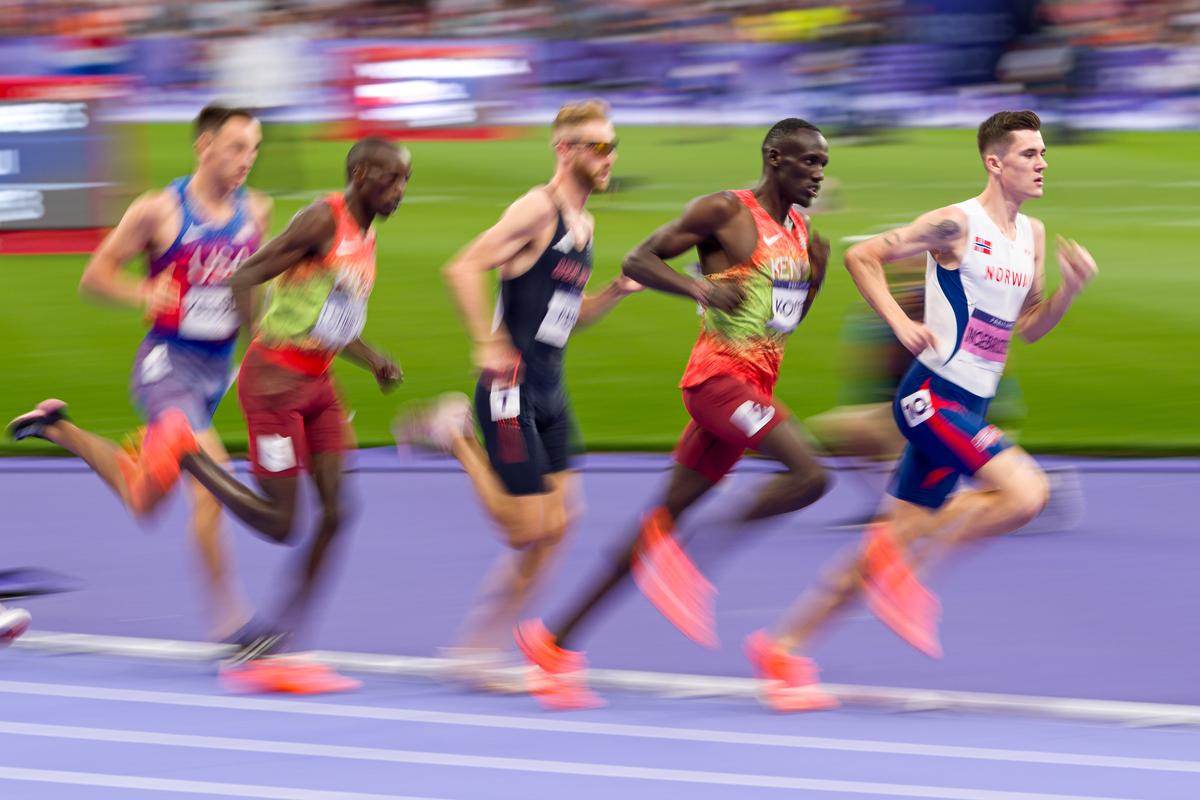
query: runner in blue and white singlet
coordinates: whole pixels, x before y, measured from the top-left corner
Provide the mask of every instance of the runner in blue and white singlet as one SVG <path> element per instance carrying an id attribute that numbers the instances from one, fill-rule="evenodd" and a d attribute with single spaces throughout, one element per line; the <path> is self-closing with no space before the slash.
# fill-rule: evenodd
<path id="1" fill-rule="evenodd" d="M 81 457 L 135 514 L 145 514 L 161 501 L 178 476 L 178 469 L 150 470 L 149 463 L 170 463 L 170 459 L 155 459 L 155 454 L 191 437 L 166 434 L 189 426 L 199 432 L 199 446 L 217 459 L 229 458 L 211 425 L 214 410 L 228 388 L 235 340 L 241 321 L 226 283 L 242 261 L 256 251 L 269 224 L 271 199 L 244 187 L 261 143 L 261 126 L 250 111 L 211 104 L 203 108 L 194 121 L 195 170 L 161 190 L 146 193 L 132 203 L 89 260 L 79 285 L 86 296 L 139 310 L 151 327 L 135 358 L 131 383 L 136 405 L 149 426 L 135 454 L 67 419 L 65 402 L 47 399 L 9 424 L 9 434 L 16 439 L 40 436 Z M 220 524 L 220 506 L 206 491 L 194 490 L 193 529 L 203 561 L 211 602 L 211 636 L 223 639 L 244 624 L 248 615 L 227 563 Z M 145 274 L 137 275 L 126 266 L 146 259 Z"/>
<path id="2" fill-rule="evenodd" d="M 925 213 L 910 224 L 852 246 L 845 256 L 845 264 L 864 298 L 916 358 L 897 390 L 892 412 L 907 444 L 889 491 L 894 499 L 868 531 L 857 558 L 837 569 L 800 612 L 788 616 L 776 631 L 777 641 L 787 651 L 805 651 L 813 634 L 840 607 L 862 591 L 872 611 L 906 641 L 929 656 L 940 656 L 938 602 L 916 576 L 917 562 L 932 559 L 966 541 L 1016 531 L 1038 515 L 1049 498 L 1048 479 L 1035 461 L 983 418 L 1004 371 L 1014 333 L 1033 343 L 1054 328 L 1098 269 L 1090 254 L 1077 243 L 1060 238 L 1055 249 L 1062 279 L 1054 294 L 1044 297 L 1045 226 L 1020 212 L 1023 202 L 1043 196 L 1047 165 L 1038 116 L 1030 111 L 994 113 L 978 129 L 977 144 L 988 179 L 977 198 Z M 889 291 L 883 266 L 927 253 L 924 322 L 913 321 Z M 971 475 L 979 488 L 948 496 L 962 475 Z"/>

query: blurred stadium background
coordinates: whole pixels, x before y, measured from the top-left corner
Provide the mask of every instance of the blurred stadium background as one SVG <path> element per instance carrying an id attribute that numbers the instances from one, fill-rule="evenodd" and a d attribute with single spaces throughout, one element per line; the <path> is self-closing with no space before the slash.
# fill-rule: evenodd
<path id="1" fill-rule="evenodd" d="M 259 108 L 267 122 L 264 148 L 250 183 L 276 196 L 275 231 L 316 193 L 339 187 L 349 138 L 382 131 L 408 143 L 416 169 L 403 209 L 380 229 L 380 274 L 365 337 L 397 356 L 407 376 L 400 394 L 382 397 L 363 371 L 338 368 L 362 445 L 386 444 L 396 404 L 471 385 L 466 337 L 441 282 L 440 266 L 520 193 L 551 173 L 546 124 L 562 101 L 595 94 L 611 102 L 622 143 L 613 190 L 590 203 L 598 223 L 595 284 L 614 276 L 624 253 L 697 194 L 749 185 L 758 176 L 760 136 L 779 117 L 805 116 L 830 134 L 832 161 L 815 225 L 835 245 L 827 289 L 790 347 L 779 394 L 802 418 L 836 404 L 847 373 L 844 326 L 858 294 L 840 266 L 845 237 L 867 234 L 976 193 L 984 180 L 974 148 L 974 125 L 998 108 L 1034 108 L 1049 122 L 1047 197 L 1026 210 L 1093 250 L 1103 272 L 1059 330 L 1035 347 L 1019 347 L 1011 363 L 1031 413 L 1021 427 L 1022 443 L 1037 451 L 1132 454 L 1199 452 L 1200 338 L 1197 199 L 1200 186 L 1200 2 L 929 0 L 922 2 L 690 2 L 535 0 L 96 2 L 0 2 L 0 277 L 3 397 L 12 414 L 49 395 L 65 398 L 85 425 L 114 437 L 135 427 L 126 387 L 130 359 L 144 328 L 136 314 L 88 305 L 75 290 L 89 248 L 135 194 L 191 170 L 190 117 L 214 98 Z M 686 419 L 675 388 L 696 330 L 692 305 L 647 293 L 632 299 L 570 345 L 569 382 L 588 449 L 666 449 Z M 232 397 L 216 420 L 232 448 L 245 447 L 244 423 Z M 1051 287 L 1058 267 L 1048 258 Z"/>

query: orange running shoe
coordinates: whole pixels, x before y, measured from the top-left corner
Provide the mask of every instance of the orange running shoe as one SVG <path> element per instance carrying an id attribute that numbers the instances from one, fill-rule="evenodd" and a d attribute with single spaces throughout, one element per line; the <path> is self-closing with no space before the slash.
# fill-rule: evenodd
<path id="1" fill-rule="evenodd" d="M 744 649 L 755 675 L 764 682 L 759 695 L 760 701 L 779 712 L 811 711 L 832 709 L 841 705 L 837 699 L 821 689 L 817 678 L 819 670 L 811 659 L 790 654 L 764 631 L 760 630 L 753 633 L 745 640 Z"/>
<path id="2" fill-rule="evenodd" d="M 341 675 L 327 666 L 290 657 L 276 657 L 253 660 L 237 666 L 223 668 L 220 674 L 220 681 L 228 690 L 240 693 L 266 693 L 321 694 L 349 691 L 362 687 L 361 681 Z"/>
<path id="3" fill-rule="evenodd" d="M 694 642 L 715 649 L 719 643 L 715 632 L 714 609 L 715 588 L 696 567 L 676 540 L 670 515 L 661 507 L 648 513 L 644 519 L 631 570 L 635 582 L 644 595 L 677 629 Z"/>
<path id="4" fill-rule="evenodd" d="M 920 583 L 892 537 L 886 522 L 878 522 L 868 529 L 865 541 L 865 550 L 867 569 L 864 586 L 868 607 L 878 618 L 909 644 L 932 658 L 940 659 L 943 654 L 937 631 L 940 615 L 940 605 L 935 595 Z"/>
<path id="5" fill-rule="evenodd" d="M 180 461 L 186 455 L 199 452 L 199 446 L 185 415 L 176 409 L 169 409 L 148 425 L 143 439 L 136 473 L 131 475 L 126 464 L 118 459 L 128 486 L 132 505 L 135 512 L 143 514 L 153 509 L 173 487 L 180 475 Z"/>
<path id="6" fill-rule="evenodd" d="M 520 622 L 514 630 L 514 639 L 520 650 L 530 662 L 549 674 L 558 674 L 582 671 L 586 666 L 586 660 L 582 653 L 561 648 L 556 642 L 554 637 L 539 618 Z"/>
<path id="7" fill-rule="evenodd" d="M 586 686 L 586 660 L 583 653 L 562 649 L 540 619 L 534 619 L 519 623 L 514 630 L 514 638 L 519 649 L 534 666 L 534 673 L 527 677 L 527 687 L 530 693 L 545 707 L 551 710 L 582 710 L 604 706 L 604 701 Z"/>
<path id="8" fill-rule="evenodd" d="M 539 703 L 548 710 L 559 711 L 587 710 L 603 707 L 607 703 L 587 686 L 585 671 L 566 673 L 550 673 L 535 667 L 535 673 L 529 677 L 527 685 L 530 692 Z"/>

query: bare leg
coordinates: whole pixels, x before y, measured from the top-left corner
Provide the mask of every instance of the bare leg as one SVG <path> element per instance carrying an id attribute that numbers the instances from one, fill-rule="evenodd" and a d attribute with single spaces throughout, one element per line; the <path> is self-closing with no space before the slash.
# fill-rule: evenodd
<path id="1" fill-rule="evenodd" d="M 502 554 L 486 580 L 480 597 L 465 622 L 459 645 L 465 648 L 499 649 L 511 641 L 511 632 L 534 593 L 542 584 L 546 574 L 555 561 L 568 528 L 575 518 L 574 509 L 578 478 L 572 471 L 546 475 L 546 482 L 552 488 L 548 494 L 532 496 L 540 500 L 540 509 L 536 512 L 541 521 L 542 537 Z M 506 496 L 513 500 L 524 501 L 528 498 Z"/>
<path id="2" fill-rule="evenodd" d="M 120 498 L 126 506 L 130 506 L 129 492 L 124 475 L 119 464 L 122 458 L 130 465 L 134 462 L 119 445 L 112 441 L 85 430 L 67 420 L 61 420 L 45 427 L 42 435 L 47 439 L 81 458 Z"/>
<path id="3" fill-rule="evenodd" d="M 260 478 L 258 482 L 265 496 L 260 496 L 223 468 L 224 467 L 205 452 L 185 455 L 180 465 L 232 513 L 254 530 L 273 542 L 284 543 L 290 539 L 298 486 L 297 476 Z"/>
<path id="4" fill-rule="evenodd" d="M 312 470 L 322 509 L 316 532 L 309 547 L 302 569 L 279 617 L 287 629 L 293 628 L 305 616 L 313 596 L 325 574 L 331 550 L 344 526 L 345 514 L 342 507 L 343 456 L 340 452 L 317 453 L 312 456 Z"/>
<path id="5" fill-rule="evenodd" d="M 974 477 L 986 488 L 958 493 L 937 512 L 897 499 L 890 513 L 891 530 L 898 541 L 908 546 L 925 540 L 926 548 L 912 551 L 917 562 L 926 571 L 952 549 L 967 541 L 1016 530 L 1038 514 L 1047 497 L 1046 480 L 1039 467 L 1022 449 L 1014 447 L 1004 451 L 988 462 Z M 778 643 L 788 649 L 805 649 L 816 631 L 838 610 L 861 592 L 864 562 L 860 550 L 845 558 L 826 576 L 825 585 L 790 609 L 776 631 Z"/>
<path id="6" fill-rule="evenodd" d="M 593 584 L 591 590 L 566 614 L 563 622 L 551 628 L 558 644 L 566 649 L 569 643 L 577 634 L 577 630 L 584 621 L 591 618 L 595 611 L 630 574 L 634 555 L 642 536 L 640 523 L 613 559 L 609 566 Z M 683 513 L 712 489 L 716 485 L 706 477 L 695 471 L 677 464 L 674 469 L 662 504 L 672 519 L 677 520 Z"/>
<path id="7" fill-rule="evenodd" d="M 244 594 L 231 570 L 227 539 L 221 521 L 221 508 L 219 500 L 207 491 L 193 478 L 187 484 L 193 499 L 193 526 L 194 540 L 203 567 L 205 587 L 210 609 L 210 637 L 218 641 L 226 638 L 244 626 L 250 618 Z M 203 451 L 230 470 L 229 457 L 215 431 L 211 428 L 196 435 Z"/>

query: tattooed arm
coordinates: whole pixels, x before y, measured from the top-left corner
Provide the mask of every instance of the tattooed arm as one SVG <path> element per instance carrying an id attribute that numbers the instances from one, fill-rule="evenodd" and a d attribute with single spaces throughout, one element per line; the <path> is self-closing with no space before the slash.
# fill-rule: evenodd
<path id="1" fill-rule="evenodd" d="M 909 319 L 889 290 L 883 268 L 883 264 L 930 252 L 939 263 L 949 268 L 957 268 L 962 255 L 968 227 L 965 213 L 956 207 L 946 207 L 925 214 L 909 224 L 859 243 L 850 248 L 845 257 L 845 264 L 861 294 L 871 306 L 891 328 L 904 346 L 915 355 L 937 344 L 932 332 L 922 324 Z"/>

